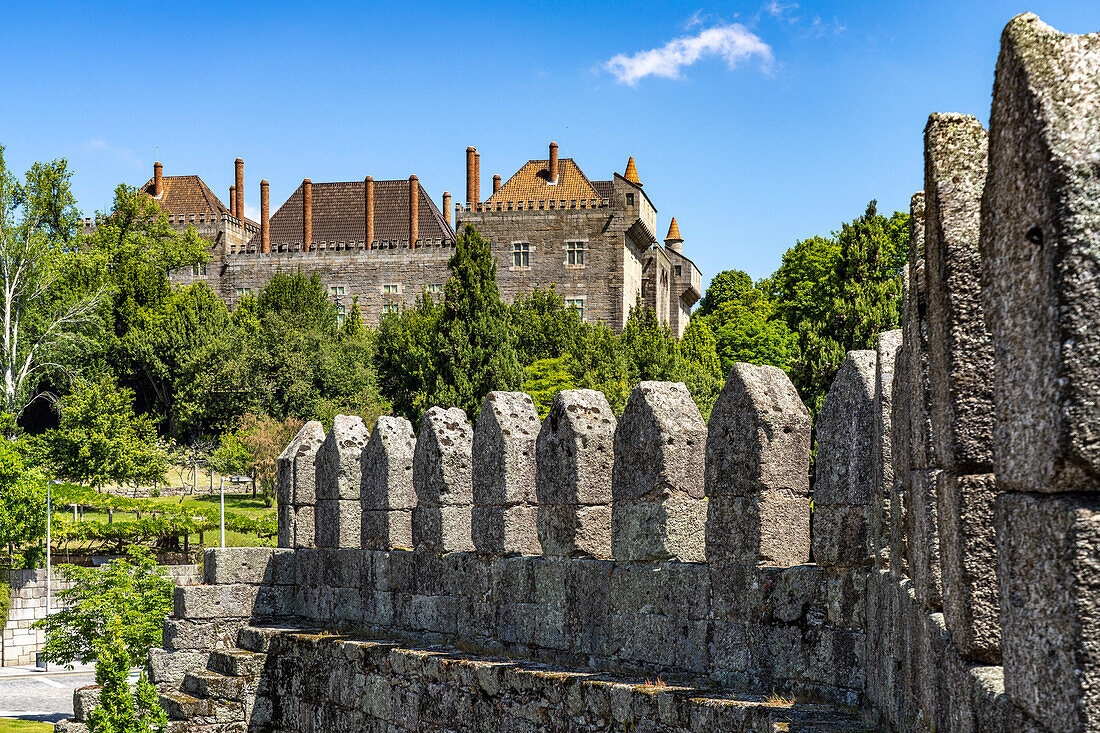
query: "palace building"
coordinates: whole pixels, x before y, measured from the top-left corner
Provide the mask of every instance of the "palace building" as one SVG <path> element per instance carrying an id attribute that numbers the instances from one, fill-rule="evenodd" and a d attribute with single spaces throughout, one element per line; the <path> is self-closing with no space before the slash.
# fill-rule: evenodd
<path id="1" fill-rule="evenodd" d="M 657 211 L 640 180 L 632 157 L 622 175 L 614 173 L 610 180 L 590 180 L 572 158 L 559 158 L 557 144 L 551 142 L 547 159 L 529 160 L 505 182 L 494 175 L 492 194 L 481 200 L 479 156 L 475 148 L 466 149 L 466 199 L 454 205 L 456 227 L 450 226 L 451 196 L 445 192 L 439 209 L 414 174 L 407 179 L 316 182 L 306 179 L 274 213 L 270 213 L 268 181 L 260 181 L 260 222 L 244 217 L 244 173 L 242 159 L 236 159 L 228 208 L 197 175 L 164 176 L 160 162 L 154 165 L 154 176 L 140 189 L 157 202 L 175 228 L 193 227 L 212 244 L 209 264 L 171 273 L 175 283 L 205 282 L 232 307 L 242 297 L 256 292 L 277 272 L 319 274 L 342 315 L 356 296 L 364 322 L 376 324 L 383 314 L 413 305 L 422 292 L 441 293 L 458 230 L 472 224 L 492 245 L 502 297 L 509 302 L 533 288 L 553 286 L 586 322 L 603 321 L 616 331 L 623 329 L 631 307 L 641 298 L 679 336 L 686 329 L 691 307 L 703 295 L 700 270 L 685 256 L 677 222 L 673 217 L 663 244 L 657 239 Z"/>

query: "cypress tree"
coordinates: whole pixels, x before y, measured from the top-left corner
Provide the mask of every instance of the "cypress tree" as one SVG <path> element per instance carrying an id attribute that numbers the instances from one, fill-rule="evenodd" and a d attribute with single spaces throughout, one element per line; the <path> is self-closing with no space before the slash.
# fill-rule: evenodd
<path id="1" fill-rule="evenodd" d="M 435 338 L 438 380 L 434 404 L 462 407 L 472 420 L 476 418 L 484 396 L 494 390 L 518 390 L 523 380 L 523 371 L 517 357 L 506 306 L 501 300 L 496 281 L 496 265 L 489 244 L 468 224 L 457 240 L 455 252 L 448 263 L 451 273 L 444 287 L 445 298 Z"/>

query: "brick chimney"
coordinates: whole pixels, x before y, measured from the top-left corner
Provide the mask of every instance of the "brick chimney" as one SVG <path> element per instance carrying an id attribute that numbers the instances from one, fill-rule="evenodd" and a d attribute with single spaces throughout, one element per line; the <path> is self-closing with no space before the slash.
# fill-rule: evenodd
<path id="1" fill-rule="evenodd" d="M 230 187 L 229 199 L 229 203 L 230 215 L 237 216 L 236 209 L 236 188 L 233 184 Z"/>
<path id="2" fill-rule="evenodd" d="M 552 141 L 549 145 L 549 161 L 548 182 L 552 184 L 557 184 L 559 172 L 558 151 L 558 144 Z"/>
<path id="3" fill-rule="evenodd" d="M 443 200 L 443 213 L 446 221 L 449 227 L 451 221 L 450 217 L 451 201 L 451 194 L 448 192 L 444 192 L 442 202 Z"/>
<path id="4" fill-rule="evenodd" d="M 162 165 L 159 161 L 154 163 L 154 189 L 153 193 L 155 198 L 160 198 L 163 193 L 163 182 Z"/>
<path id="5" fill-rule="evenodd" d="M 480 154 L 475 151 L 474 167 L 475 185 L 475 206 L 479 203 L 480 193 Z"/>
<path id="6" fill-rule="evenodd" d="M 409 221 L 410 231 L 409 248 L 412 249 L 416 247 L 416 243 L 418 239 L 418 217 L 419 185 L 417 175 L 411 175 L 409 179 Z"/>
<path id="7" fill-rule="evenodd" d="M 494 174 L 493 179 L 493 193 L 495 194 L 500 189 L 501 185 L 501 176 L 498 174 Z"/>
<path id="8" fill-rule="evenodd" d="M 312 185 L 310 179 L 306 178 L 303 182 L 303 232 L 302 251 L 308 252 L 312 250 Z"/>
<path id="9" fill-rule="evenodd" d="M 238 157 L 235 161 L 235 175 L 236 197 L 236 217 L 244 219 L 244 185 L 243 160 Z"/>
<path id="10" fill-rule="evenodd" d="M 374 217 L 375 213 L 374 206 L 374 179 L 370 176 L 365 177 L 365 236 L 367 249 L 372 249 L 375 236 Z"/>
<path id="11" fill-rule="evenodd" d="M 471 212 L 473 204 L 476 203 L 477 195 L 476 161 L 477 151 L 473 146 L 469 146 L 466 152 L 466 205 Z"/>
<path id="12" fill-rule="evenodd" d="M 270 233 L 269 210 L 269 182 L 265 179 L 260 181 L 261 219 L 260 223 L 261 239 L 261 253 L 270 253 Z"/>

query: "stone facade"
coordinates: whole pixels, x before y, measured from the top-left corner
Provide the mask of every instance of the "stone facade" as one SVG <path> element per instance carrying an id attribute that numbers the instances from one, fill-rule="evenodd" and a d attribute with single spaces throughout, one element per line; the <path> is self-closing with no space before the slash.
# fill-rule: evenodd
<path id="1" fill-rule="evenodd" d="M 242 195 L 234 189 L 228 209 L 197 176 L 162 176 L 159 162 L 154 177 L 141 189 L 158 203 L 178 231 L 190 226 L 211 243 L 210 260 L 205 266 L 174 271 L 170 278 L 177 284 L 207 283 L 232 309 L 241 297 L 256 294 L 275 273 L 318 273 L 342 315 L 347 315 L 355 298 L 365 323 L 377 324 L 384 313 L 412 306 L 424 291 L 441 295 L 457 234 L 450 224 L 450 194 L 444 194 L 444 211 L 439 210 L 416 179 L 318 183 L 306 179 L 269 219 L 264 203 L 259 224 L 237 215 L 235 208 Z M 590 182 L 570 159 L 561 160 L 562 171 L 578 184 L 569 188 L 572 198 L 550 199 L 566 190 L 545 186 L 548 192 L 524 190 L 531 200 L 504 200 L 525 174 L 537 181 L 542 161 L 530 161 L 505 186 L 485 201 L 455 204 L 456 229 L 470 223 L 491 242 L 502 297 L 508 302 L 538 286 L 552 286 L 589 322 L 603 322 L 621 331 L 631 308 L 641 299 L 679 336 L 687 327 L 691 308 L 702 295 L 702 273 L 684 254 L 678 227 L 672 226 L 664 247 L 656 241 L 656 211 L 630 166 L 632 180 L 616 174 L 611 181 Z M 243 164 L 238 159 L 234 174 L 243 181 Z M 267 181 L 262 181 L 261 200 L 266 203 Z M 523 246 L 518 265 L 516 245 Z"/>

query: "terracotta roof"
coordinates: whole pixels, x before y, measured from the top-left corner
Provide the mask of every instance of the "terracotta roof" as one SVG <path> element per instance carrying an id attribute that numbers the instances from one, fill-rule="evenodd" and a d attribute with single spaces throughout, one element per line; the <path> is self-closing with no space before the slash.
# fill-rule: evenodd
<path id="1" fill-rule="evenodd" d="M 668 232 L 665 239 L 666 242 L 673 241 L 677 241 L 682 242 L 683 240 L 677 225 L 676 218 L 673 217 L 670 224 Z"/>
<path id="2" fill-rule="evenodd" d="M 359 242 L 365 240 L 366 231 L 365 181 L 312 183 L 312 235 L 314 242 Z M 375 211 L 374 224 L 375 240 L 409 240 L 409 184 L 407 180 L 378 180 L 374 182 L 374 197 Z M 301 243 L 303 230 L 303 189 L 301 184 L 270 218 L 270 240 L 273 249 L 279 246 L 291 247 Z M 453 242 L 455 234 L 425 190 L 419 186 L 418 231 L 420 240 L 436 239 Z M 255 234 L 249 246 L 259 246 L 261 235 Z"/>
<path id="3" fill-rule="evenodd" d="M 185 175 L 181 176 L 162 176 L 163 190 L 160 199 L 154 199 L 162 210 L 175 216 L 205 213 L 228 214 L 229 210 L 197 175 Z M 154 180 L 150 178 L 139 190 L 153 198 Z"/>
<path id="4" fill-rule="evenodd" d="M 605 199 L 571 158 L 559 159 L 559 182 L 551 186 L 548 182 L 549 159 L 530 160 L 494 193 L 485 202 L 514 202 L 519 201 Z"/>
<path id="5" fill-rule="evenodd" d="M 637 185 L 641 185 L 633 157 L 630 155 L 623 177 L 628 181 Z"/>

